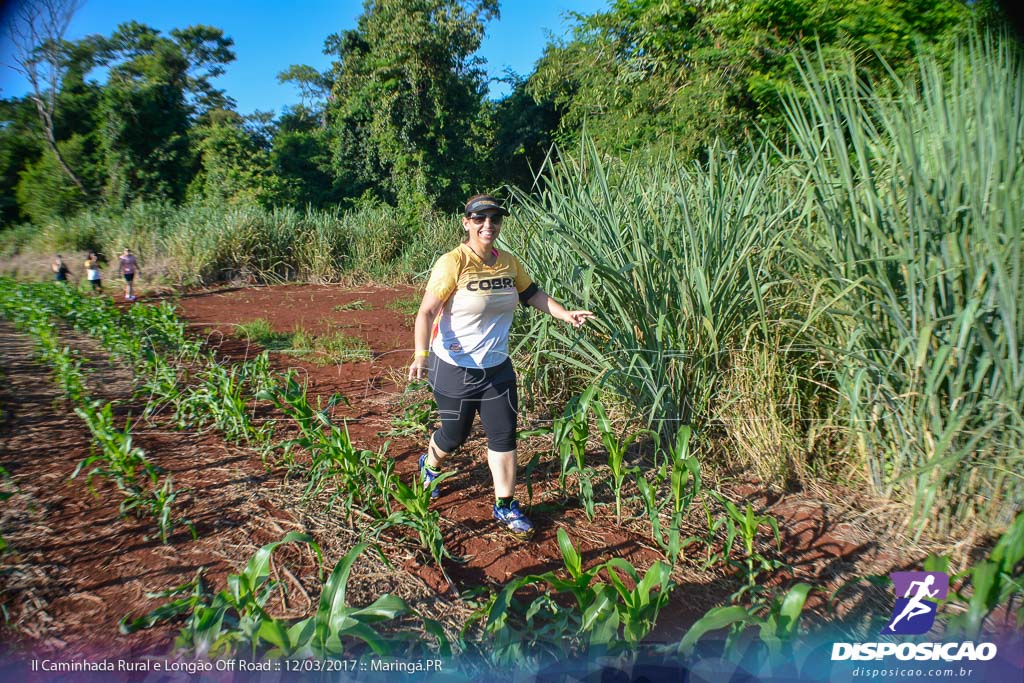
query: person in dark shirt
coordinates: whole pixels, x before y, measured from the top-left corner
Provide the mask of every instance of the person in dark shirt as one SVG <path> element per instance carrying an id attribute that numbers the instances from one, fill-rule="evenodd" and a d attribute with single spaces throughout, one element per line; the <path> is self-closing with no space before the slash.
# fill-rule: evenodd
<path id="1" fill-rule="evenodd" d="M 62 282 L 67 282 L 70 271 L 66 264 L 64 263 L 60 254 L 57 254 L 51 266 L 54 276 L 55 281 Z"/>

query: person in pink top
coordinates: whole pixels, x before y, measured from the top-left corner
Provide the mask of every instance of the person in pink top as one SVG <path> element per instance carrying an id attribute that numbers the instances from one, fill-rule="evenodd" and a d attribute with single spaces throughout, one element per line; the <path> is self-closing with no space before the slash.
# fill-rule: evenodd
<path id="1" fill-rule="evenodd" d="M 136 297 L 134 294 L 133 284 L 134 278 L 139 269 L 136 258 L 129 248 L 125 247 L 122 254 L 119 258 L 118 272 L 123 275 L 126 283 L 125 290 L 125 299 L 128 301 L 135 301 Z"/>

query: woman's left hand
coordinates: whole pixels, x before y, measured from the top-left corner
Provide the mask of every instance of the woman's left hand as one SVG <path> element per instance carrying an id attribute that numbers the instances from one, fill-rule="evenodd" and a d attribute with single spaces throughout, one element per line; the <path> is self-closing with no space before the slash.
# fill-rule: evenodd
<path id="1" fill-rule="evenodd" d="M 591 311 L 585 310 L 577 310 L 575 311 L 566 311 L 564 316 L 562 319 L 576 328 L 579 328 L 583 326 L 587 320 L 596 317 Z"/>

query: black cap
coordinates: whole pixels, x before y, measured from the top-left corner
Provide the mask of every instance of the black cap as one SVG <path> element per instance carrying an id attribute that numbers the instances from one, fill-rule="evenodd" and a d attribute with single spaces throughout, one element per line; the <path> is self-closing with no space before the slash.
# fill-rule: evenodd
<path id="1" fill-rule="evenodd" d="M 473 213 L 477 213 L 486 210 L 497 210 L 502 216 L 508 216 L 509 212 L 499 204 L 497 200 L 492 195 L 479 195 L 470 199 L 465 206 L 465 213 L 467 216 Z"/>

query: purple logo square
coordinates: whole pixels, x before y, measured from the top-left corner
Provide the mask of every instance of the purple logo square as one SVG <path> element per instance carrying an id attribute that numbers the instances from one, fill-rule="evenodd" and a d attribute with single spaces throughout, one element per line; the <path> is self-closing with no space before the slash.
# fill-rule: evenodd
<path id="1" fill-rule="evenodd" d="M 945 599 L 949 591 L 949 576 L 942 572 L 894 572 L 889 575 L 893 582 L 896 601 L 890 620 L 881 633 L 885 634 L 916 635 L 927 633 L 933 626 L 937 608 L 937 601 Z"/>

